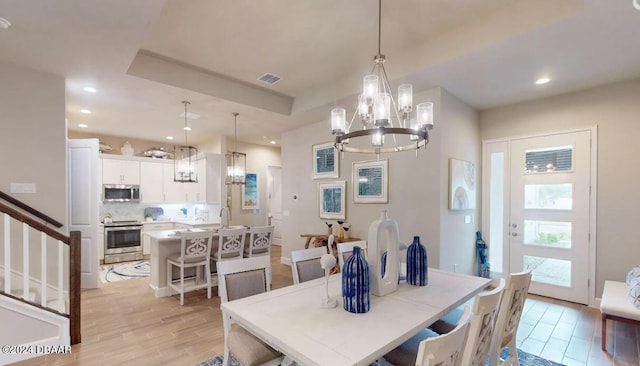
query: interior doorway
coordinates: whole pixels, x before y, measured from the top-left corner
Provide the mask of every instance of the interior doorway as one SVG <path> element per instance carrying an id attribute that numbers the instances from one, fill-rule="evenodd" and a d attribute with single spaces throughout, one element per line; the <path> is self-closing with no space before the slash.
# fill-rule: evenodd
<path id="1" fill-rule="evenodd" d="M 530 292 L 544 296 L 585 304 L 591 303 L 594 299 L 595 263 L 595 199 L 596 166 L 594 141 L 596 129 L 590 129 L 499 140 L 485 141 L 483 145 L 483 229 L 489 245 L 489 259 L 493 273 L 500 276 L 530 268 L 533 274 Z"/>
<path id="2" fill-rule="evenodd" d="M 267 186 L 268 196 L 267 202 L 268 224 L 274 226 L 274 231 L 272 241 L 272 245 L 281 245 L 282 235 L 281 229 L 282 227 L 282 202 L 281 189 L 282 183 L 281 179 L 282 175 L 282 167 L 268 166 L 268 175 Z"/>

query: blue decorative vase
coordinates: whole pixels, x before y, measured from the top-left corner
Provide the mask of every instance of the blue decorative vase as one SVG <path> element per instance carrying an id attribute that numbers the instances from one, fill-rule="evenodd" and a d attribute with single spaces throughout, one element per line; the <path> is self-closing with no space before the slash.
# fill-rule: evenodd
<path id="1" fill-rule="evenodd" d="M 342 270 L 342 284 L 343 306 L 345 310 L 354 313 L 365 313 L 369 311 L 370 307 L 370 290 L 369 267 L 365 257 L 362 253 L 360 246 L 355 246 L 350 257 L 346 260 Z"/>
<path id="2" fill-rule="evenodd" d="M 427 253 L 426 249 L 420 242 L 419 236 L 414 236 L 412 244 L 407 249 L 407 283 L 418 286 L 426 286 L 428 282 Z"/>

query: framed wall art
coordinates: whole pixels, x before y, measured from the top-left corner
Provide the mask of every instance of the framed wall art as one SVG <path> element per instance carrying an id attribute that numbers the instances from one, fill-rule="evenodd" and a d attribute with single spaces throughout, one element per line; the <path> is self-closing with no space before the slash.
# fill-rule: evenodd
<path id="1" fill-rule="evenodd" d="M 318 194 L 319 216 L 324 219 L 346 219 L 346 181 L 332 181 L 334 182 L 318 183 Z"/>
<path id="2" fill-rule="evenodd" d="M 475 165 L 470 162 L 451 158 L 449 161 L 449 197 L 449 209 L 454 210 L 470 210 L 476 208 L 476 176 Z"/>
<path id="3" fill-rule="evenodd" d="M 244 210 L 259 209 L 259 202 L 258 181 L 258 177 L 256 173 L 246 173 L 245 182 L 241 189 L 242 203 L 241 208 Z"/>
<path id="4" fill-rule="evenodd" d="M 378 160 L 376 161 L 353 162 L 353 199 L 354 203 L 388 203 L 388 170 L 389 160 Z"/>
<path id="5" fill-rule="evenodd" d="M 313 179 L 332 178 L 339 178 L 339 160 L 337 157 L 337 151 L 334 146 L 333 142 L 321 144 L 315 145 L 314 144 L 312 149 L 313 155 L 312 157 L 313 161 Z"/>

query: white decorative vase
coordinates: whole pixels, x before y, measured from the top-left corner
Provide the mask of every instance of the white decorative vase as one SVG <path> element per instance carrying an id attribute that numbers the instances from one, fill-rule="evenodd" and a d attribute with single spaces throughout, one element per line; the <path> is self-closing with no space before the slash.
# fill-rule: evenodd
<path id="1" fill-rule="evenodd" d="M 129 156 L 133 156 L 134 152 L 134 150 L 131 144 L 127 141 L 126 141 L 121 148 L 121 151 L 122 155 Z"/>
<path id="2" fill-rule="evenodd" d="M 398 225 L 395 221 L 388 219 L 386 210 L 383 210 L 380 219 L 371 223 L 368 234 L 367 243 L 367 260 L 369 264 L 370 282 L 370 289 L 372 295 L 379 296 L 384 296 L 395 291 L 398 287 L 399 273 L 399 248 L 400 246 Z M 384 252 L 387 252 L 386 268 L 384 276 L 382 274 L 382 256 Z"/>

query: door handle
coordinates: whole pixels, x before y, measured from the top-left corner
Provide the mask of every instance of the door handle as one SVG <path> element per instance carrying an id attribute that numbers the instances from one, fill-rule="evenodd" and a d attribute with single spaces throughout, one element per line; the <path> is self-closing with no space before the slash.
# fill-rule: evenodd
<path id="1" fill-rule="evenodd" d="M 519 235 L 518 233 L 514 232 L 513 233 L 512 231 L 511 236 L 515 237 Z"/>

